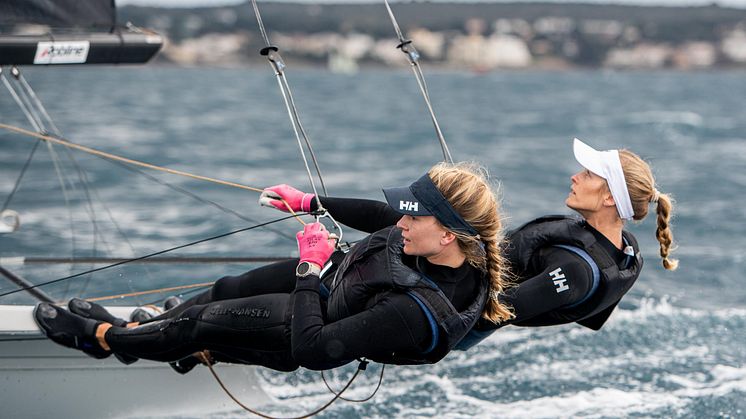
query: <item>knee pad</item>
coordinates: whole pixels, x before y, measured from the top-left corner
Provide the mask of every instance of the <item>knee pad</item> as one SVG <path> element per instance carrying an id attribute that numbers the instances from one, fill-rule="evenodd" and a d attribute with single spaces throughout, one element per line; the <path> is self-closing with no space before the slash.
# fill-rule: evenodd
<path id="1" fill-rule="evenodd" d="M 240 297 L 239 290 L 239 282 L 237 277 L 231 276 L 226 276 L 217 280 L 213 285 L 211 289 L 212 299 L 214 301 L 236 298 Z"/>

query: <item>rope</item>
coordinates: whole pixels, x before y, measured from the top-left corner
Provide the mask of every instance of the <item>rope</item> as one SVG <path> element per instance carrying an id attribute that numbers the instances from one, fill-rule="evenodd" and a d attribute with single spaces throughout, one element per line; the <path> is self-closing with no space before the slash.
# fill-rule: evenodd
<path id="1" fill-rule="evenodd" d="M 341 396 L 351 385 L 361 371 L 365 370 L 368 361 L 361 361 L 361 362 L 356 371 L 341 391 L 337 394 L 329 401 L 322 406 L 309 413 L 300 416 L 292 417 L 274 417 L 255 410 L 245 405 L 230 392 L 214 370 L 213 363 L 208 351 L 198 352 L 198 356 L 201 360 L 209 369 L 211 373 L 225 393 L 238 405 L 246 411 L 263 418 L 272 419 L 304 419 L 315 415 L 326 409 L 337 400 L 341 398 Z"/>
<path id="2" fill-rule="evenodd" d="M 124 169 L 130 171 L 160 185 L 164 186 L 176 192 L 189 197 L 201 203 L 210 205 L 227 214 L 229 214 L 249 223 L 256 223 L 259 221 L 244 215 L 232 209 L 211 200 L 198 195 L 182 187 L 169 183 L 139 169 L 120 162 L 111 162 Z M 267 228 L 267 230 L 271 231 L 278 235 L 291 240 L 295 240 L 295 235 L 291 235 L 281 230 L 273 228 Z"/>
<path id="3" fill-rule="evenodd" d="M 154 170 L 214 183 L 218 184 L 261 193 L 263 189 L 253 187 L 233 182 L 221 180 L 217 179 L 159 166 L 127 158 L 119 156 L 74 143 L 47 135 L 41 134 L 18 127 L 0 123 L 0 128 L 13 132 L 35 138 L 81 151 L 111 160 L 122 162 L 137 166 L 148 168 Z"/>
<path id="4" fill-rule="evenodd" d="M 211 286 L 215 282 L 206 282 L 203 283 L 187 285 L 163 288 L 131 293 L 121 294 L 106 296 L 91 298 L 83 298 L 87 301 L 103 301 L 116 299 L 130 297 L 146 295 L 158 293 L 203 287 Z"/>
<path id="5" fill-rule="evenodd" d="M 217 179 L 159 166 L 127 158 L 101 151 L 85 146 L 77 144 L 55 137 L 34 132 L 22 128 L 0 123 L 0 128 L 23 135 L 35 138 L 81 151 L 107 159 L 125 163 L 167 173 L 218 184 L 261 193 L 263 189 L 232 182 Z M 282 200 L 288 210 L 301 224 L 305 224 L 293 210 L 287 202 Z"/>
<path id="6" fill-rule="evenodd" d="M 324 375 L 324 371 L 321 372 L 322 379 L 328 390 L 334 394 L 339 394 L 341 400 L 354 403 L 361 403 L 366 402 L 372 399 L 380 388 L 383 378 L 385 368 L 386 364 L 381 364 L 381 369 L 377 386 L 369 396 L 363 399 L 350 399 L 341 397 L 341 392 L 337 393 L 334 389 L 331 388 Z"/>
<path id="7" fill-rule="evenodd" d="M 86 271 L 65 277 L 36 284 L 32 286 L 9 291 L 0 294 L 0 298 L 9 295 L 28 290 L 33 289 L 71 279 L 91 273 L 100 271 L 124 264 L 149 258 L 198 244 L 239 233 L 282 221 L 298 216 L 294 214 L 260 224 L 232 231 L 208 238 L 199 240 L 160 251 L 139 257 L 130 259 Z"/>

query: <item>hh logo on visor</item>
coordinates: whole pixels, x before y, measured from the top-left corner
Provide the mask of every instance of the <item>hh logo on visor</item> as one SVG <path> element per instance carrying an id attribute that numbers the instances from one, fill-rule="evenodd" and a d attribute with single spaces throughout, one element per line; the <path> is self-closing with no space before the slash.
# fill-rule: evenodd
<path id="1" fill-rule="evenodd" d="M 400 201 L 399 204 L 399 210 L 413 211 L 416 212 L 418 211 L 418 207 L 419 203 L 418 202 L 406 201 Z"/>

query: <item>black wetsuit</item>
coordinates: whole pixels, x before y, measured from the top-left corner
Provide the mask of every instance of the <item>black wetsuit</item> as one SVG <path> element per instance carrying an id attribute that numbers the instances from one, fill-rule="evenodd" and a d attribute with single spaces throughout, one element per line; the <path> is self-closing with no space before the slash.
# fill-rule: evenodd
<path id="1" fill-rule="evenodd" d="M 520 326 L 537 326 L 574 321 L 572 310 L 557 310 L 577 303 L 586 297 L 591 290 L 593 281 L 591 266 L 576 253 L 559 247 L 550 246 L 540 249 L 531 261 L 530 269 L 516 280 L 517 284 L 507 290 L 500 300 L 514 308 L 515 318 L 496 327 L 512 324 Z M 627 255 L 599 232 L 586 223 L 585 228 L 590 232 L 613 259 L 620 268 L 625 268 L 629 261 Z M 550 273 L 560 268 L 564 276 L 563 281 L 555 284 Z M 480 319 L 480 326 L 485 326 L 485 321 Z"/>
<path id="2" fill-rule="evenodd" d="M 362 312 L 332 323 L 326 323 L 324 299 L 319 294 L 320 278 L 313 276 L 295 280 L 297 259 L 265 266 L 237 276 L 220 278 L 211 289 L 138 327 L 129 329 L 113 327 L 106 332 L 106 340 L 112 350 L 142 358 L 164 361 L 175 361 L 207 348 L 219 360 L 261 365 L 278 370 L 289 371 L 301 366 L 312 369 L 327 369 L 342 365 L 360 357 L 376 358 L 397 351 L 422 350 L 428 346 L 432 338 L 428 320 L 420 307 L 405 293 L 388 292 L 372 306 Z M 425 258 L 408 258 L 412 268 L 418 269 L 436 283 L 458 311 L 469 305 L 479 289 L 481 273 L 466 263 L 458 268 L 430 264 Z M 370 233 L 395 224 L 401 216 L 385 204 L 377 201 L 337 198 L 322 198 L 322 204 L 340 222 L 355 229 Z"/>
<path id="3" fill-rule="evenodd" d="M 499 299 L 513 308 L 515 318 L 497 325 L 481 318 L 469 333 L 454 349 L 467 350 L 498 329 L 509 324 L 528 327 L 556 325 L 575 322 L 595 330 L 599 330 L 636 278 L 642 265 L 635 238 L 625 231 L 623 240 L 631 242 L 632 255 L 628 255 L 585 221 L 559 216 L 548 216 L 537 219 L 510 233 L 507 240 L 507 259 L 517 277 L 515 285 L 507 289 Z M 585 249 L 578 246 L 591 246 Z"/>

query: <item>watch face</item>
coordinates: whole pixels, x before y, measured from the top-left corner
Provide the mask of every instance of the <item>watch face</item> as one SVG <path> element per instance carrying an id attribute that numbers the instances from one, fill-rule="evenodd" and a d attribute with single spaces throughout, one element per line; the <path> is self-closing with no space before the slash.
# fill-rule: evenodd
<path id="1" fill-rule="evenodd" d="M 301 262 L 297 267 L 296 271 L 297 275 L 305 275 L 310 269 L 310 264 L 307 262 Z"/>

